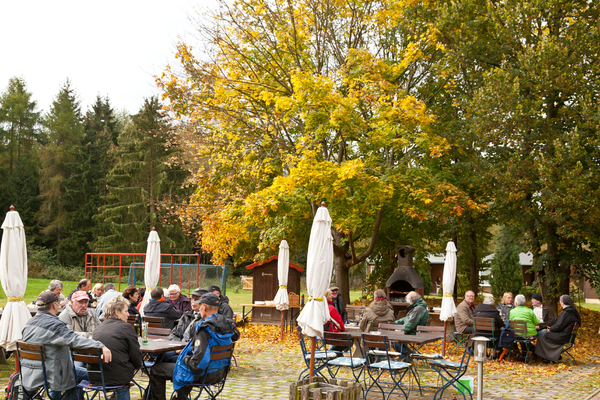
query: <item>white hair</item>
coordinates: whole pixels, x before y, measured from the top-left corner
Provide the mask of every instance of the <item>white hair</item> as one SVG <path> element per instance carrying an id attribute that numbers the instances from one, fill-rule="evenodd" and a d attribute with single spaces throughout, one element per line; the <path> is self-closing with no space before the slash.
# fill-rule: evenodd
<path id="1" fill-rule="evenodd" d="M 517 306 L 521 306 L 525 305 L 526 301 L 525 295 L 519 294 L 515 297 L 515 305 Z"/>
<path id="2" fill-rule="evenodd" d="M 172 291 L 176 291 L 174 292 L 180 293 L 181 291 L 180 287 L 178 285 L 174 284 L 173 284 L 169 286 L 167 290 L 167 293 L 170 293 Z"/>
<path id="3" fill-rule="evenodd" d="M 489 296 L 487 297 L 485 297 L 483 301 L 483 304 L 494 305 L 495 303 L 493 297 Z"/>

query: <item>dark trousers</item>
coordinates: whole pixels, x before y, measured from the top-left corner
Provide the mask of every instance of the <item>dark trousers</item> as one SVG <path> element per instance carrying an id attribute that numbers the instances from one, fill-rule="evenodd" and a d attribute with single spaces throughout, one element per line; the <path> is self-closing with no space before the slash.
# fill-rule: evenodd
<path id="1" fill-rule="evenodd" d="M 176 363 L 160 362 L 152 366 L 149 373 L 150 389 L 148 400 L 166 400 L 166 380 L 172 380 L 174 370 Z M 185 398 L 189 393 L 191 389 L 182 388 L 178 391 L 178 398 Z"/>

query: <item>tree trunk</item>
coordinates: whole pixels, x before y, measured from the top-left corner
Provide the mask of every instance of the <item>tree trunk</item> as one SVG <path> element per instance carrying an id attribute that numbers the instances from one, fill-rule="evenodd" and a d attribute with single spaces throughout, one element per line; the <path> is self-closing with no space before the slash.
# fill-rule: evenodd
<path id="1" fill-rule="evenodd" d="M 556 230 L 553 224 L 548 224 L 547 229 L 548 237 L 550 238 L 547 244 L 548 264 L 546 269 L 547 271 L 545 282 L 546 286 L 545 289 L 545 300 L 549 303 L 548 306 L 552 308 L 556 315 L 558 315 L 558 302 L 559 296 L 556 288 L 558 283 L 558 290 L 561 289 L 564 278 L 560 273 L 560 260 L 556 234 Z M 558 282 L 552 282 L 551 279 L 558 279 Z M 567 294 L 568 292 L 568 277 L 567 279 Z"/>
<path id="2" fill-rule="evenodd" d="M 477 297 L 479 288 L 479 273 L 478 262 L 477 239 L 477 234 L 475 228 L 471 228 L 470 236 L 471 242 L 471 250 L 469 267 L 470 271 L 470 290 L 474 292 Z"/>
<path id="3" fill-rule="evenodd" d="M 349 270 L 348 261 L 344 255 L 340 255 L 334 252 L 334 270 L 336 279 L 335 280 L 338 286 L 340 291 L 339 293 L 342 297 L 345 304 L 350 304 L 349 285 Z"/>

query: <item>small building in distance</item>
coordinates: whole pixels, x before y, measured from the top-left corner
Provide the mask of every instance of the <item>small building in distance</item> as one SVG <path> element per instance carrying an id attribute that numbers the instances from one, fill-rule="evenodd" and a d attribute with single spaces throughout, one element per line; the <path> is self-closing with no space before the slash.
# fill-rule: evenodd
<path id="1" fill-rule="evenodd" d="M 253 303 L 271 301 L 274 299 L 279 288 L 278 271 L 278 256 L 274 255 L 267 260 L 246 266 L 246 270 L 253 270 L 253 292 L 252 299 Z M 266 308 L 258 307 L 252 311 L 252 322 L 270 322 L 279 323 L 281 319 L 280 311 L 273 307 Z M 300 275 L 305 269 L 291 262 L 289 263 L 288 282 L 287 289 L 289 293 L 300 294 L 300 284 L 301 280 Z"/>

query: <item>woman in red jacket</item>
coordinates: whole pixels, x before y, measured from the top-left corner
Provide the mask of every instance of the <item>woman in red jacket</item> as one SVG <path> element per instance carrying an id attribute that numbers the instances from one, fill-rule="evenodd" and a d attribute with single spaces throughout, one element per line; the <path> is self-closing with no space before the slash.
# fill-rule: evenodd
<path id="1" fill-rule="evenodd" d="M 332 300 L 333 300 L 332 294 L 330 289 L 327 289 L 324 295 L 326 298 L 328 303 L 330 316 L 330 320 L 325 324 L 325 331 L 330 332 L 344 332 L 345 330 L 344 324 L 341 316 L 333 304 Z"/>

